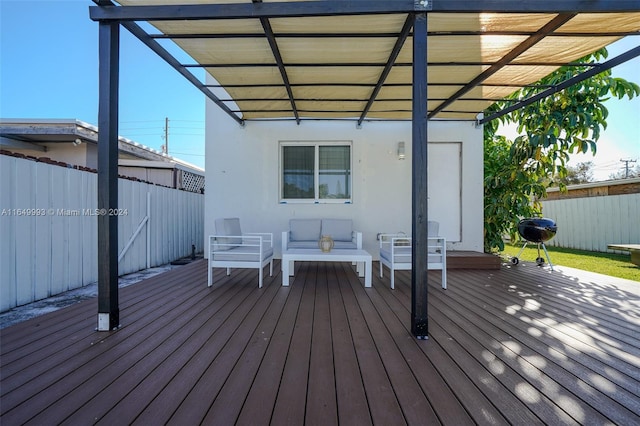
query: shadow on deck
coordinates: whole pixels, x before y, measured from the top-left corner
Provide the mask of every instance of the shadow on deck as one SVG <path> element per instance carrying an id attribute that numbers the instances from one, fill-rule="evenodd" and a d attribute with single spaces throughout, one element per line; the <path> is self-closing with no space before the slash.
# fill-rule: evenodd
<path id="1" fill-rule="evenodd" d="M 206 262 L 197 261 L 120 290 L 121 328 L 113 333 L 96 332 L 97 301 L 93 299 L 1 330 L 1 424 L 224 424 L 456 424 L 640 424 L 640 286 L 579 280 L 527 264 L 488 271 L 453 270 L 448 273 L 449 290 L 439 289 L 439 272 L 430 272 L 429 313 L 430 340 L 419 341 L 410 336 L 410 273 L 397 272 L 396 290 L 389 290 L 388 274 L 382 281 L 374 271 L 373 287 L 367 290 L 348 263 L 299 263 L 291 287 L 282 287 L 280 274 L 265 278 L 265 287 L 258 289 L 256 270 L 234 270 L 230 277 L 216 269 L 216 285 L 207 289 Z"/>

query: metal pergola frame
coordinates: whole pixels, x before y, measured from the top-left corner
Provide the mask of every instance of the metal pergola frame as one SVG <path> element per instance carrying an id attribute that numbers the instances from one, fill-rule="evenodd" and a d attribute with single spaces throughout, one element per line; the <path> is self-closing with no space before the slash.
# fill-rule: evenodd
<path id="1" fill-rule="evenodd" d="M 301 122 L 298 110 L 276 41 L 269 22 L 270 18 L 386 14 L 408 14 L 401 33 L 392 35 L 397 41 L 371 96 L 359 114 L 358 125 L 365 120 L 369 110 L 408 36 L 413 34 L 412 111 L 412 230 L 414 246 L 412 252 L 412 297 L 411 330 L 416 338 L 426 338 L 428 334 L 427 299 L 427 121 L 473 88 L 480 85 L 505 64 L 535 44 L 578 13 L 640 12 L 640 0 L 564 0 L 542 1 L 502 0 L 350 0 L 300 1 L 265 3 L 255 0 L 251 3 L 143 6 L 116 6 L 109 0 L 93 0 L 97 5 L 89 8 L 91 19 L 99 22 L 99 75 L 98 208 L 105 213 L 98 218 L 99 265 L 98 270 L 98 330 L 105 331 L 119 327 L 117 244 L 117 217 L 107 213 L 117 210 L 117 169 L 119 54 L 119 26 L 123 26 L 172 66 L 238 123 L 243 124 L 244 120 L 221 99 L 187 70 L 204 64 L 182 64 L 156 41 L 164 36 L 147 34 L 135 21 L 238 19 L 259 18 L 270 46 L 289 98 L 296 122 Z M 492 65 L 472 81 L 466 84 L 433 111 L 427 111 L 427 68 L 438 64 L 427 64 L 427 37 L 439 36 L 428 32 L 427 15 L 432 12 L 449 13 L 553 13 L 559 15 L 536 33 L 524 33 L 527 38 L 500 62 Z M 591 68 L 583 79 L 619 64 L 613 60 L 600 64 L 588 64 Z M 639 48 L 623 55 L 622 61 L 640 55 Z M 516 103 L 504 110 L 514 110 L 525 105 L 526 100 Z M 551 94 L 561 88 L 552 87 L 541 93 Z M 479 122 L 483 123 L 497 117 L 498 113 Z M 627 35 L 612 31 L 611 35 Z"/>

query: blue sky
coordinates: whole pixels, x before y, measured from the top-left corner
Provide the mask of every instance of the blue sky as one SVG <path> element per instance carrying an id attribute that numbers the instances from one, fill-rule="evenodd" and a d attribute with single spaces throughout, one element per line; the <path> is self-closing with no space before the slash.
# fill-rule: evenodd
<path id="1" fill-rule="evenodd" d="M 88 0 L 0 0 L 0 118 L 33 118 L 76 119 L 97 125 L 98 73 L 98 24 L 89 19 L 88 7 L 94 4 Z M 120 135 L 158 150 L 163 143 L 165 117 L 169 118 L 169 154 L 201 167 L 204 167 L 204 130 L 205 96 L 134 37 L 122 28 L 121 35 L 120 102 Z M 598 153 L 595 158 L 590 155 L 574 157 L 574 161 L 594 161 L 596 165 L 596 178 L 604 179 L 622 167 L 621 158 L 640 159 L 640 97 L 633 100 L 611 100 L 606 104 L 610 112 L 609 125 L 598 143 Z M 613 74 L 640 84 L 640 57 L 613 69 Z M 609 48 L 611 58 L 640 44 L 640 37 L 628 37 Z"/>

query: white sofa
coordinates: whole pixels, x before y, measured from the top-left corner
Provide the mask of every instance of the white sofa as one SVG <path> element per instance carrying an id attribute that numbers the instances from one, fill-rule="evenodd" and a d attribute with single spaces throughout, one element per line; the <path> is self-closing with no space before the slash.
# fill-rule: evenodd
<path id="1" fill-rule="evenodd" d="M 283 253 L 290 249 L 319 249 L 318 243 L 321 237 L 327 235 L 331 237 L 334 241 L 334 249 L 362 249 L 362 233 L 353 230 L 353 224 L 351 219 L 290 219 L 289 224 L 289 230 L 282 233 L 282 249 Z"/>

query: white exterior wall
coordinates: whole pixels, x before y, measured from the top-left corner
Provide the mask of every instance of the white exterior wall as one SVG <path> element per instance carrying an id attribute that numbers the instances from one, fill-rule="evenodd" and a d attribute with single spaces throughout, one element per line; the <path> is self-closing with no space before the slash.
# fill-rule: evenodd
<path id="1" fill-rule="evenodd" d="M 363 232 L 363 247 L 377 259 L 379 248 L 376 235 L 381 232 L 411 232 L 411 163 L 411 122 L 365 122 L 359 130 L 354 122 L 322 121 L 304 121 L 299 125 L 292 121 L 247 122 L 243 128 L 208 100 L 207 104 L 206 145 L 205 238 L 215 232 L 214 219 L 221 217 L 240 217 L 243 232 L 274 232 L 276 257 L 280 256 L 281 232 L 288 229 L 289 218 L 352 218 L 355 229 Z M 429 143 L 459 143 L 461 154 L 461 158 L 446 158 L 430 147 L 429 168 L 433 170 L 462 174 L 451 178 L 462 182 L 462 189 L 442 190 L 450 179 L 440 173 L 438 177 L 445 185 L 433 185 L 436 177 L 430 176 L 429 193 L 430 219 L 439 221 L 443 235 L 452 241 L 448 248 L 455 250 L 483 251 L 483 170 L 482 129 L 469 122 L 429 122 Z M 352 204 L 279 204 L 279 141 L 352 141 Z M 406 160 L 397 159 L 397 143 L 404 140 L 406 147 Z"/>

